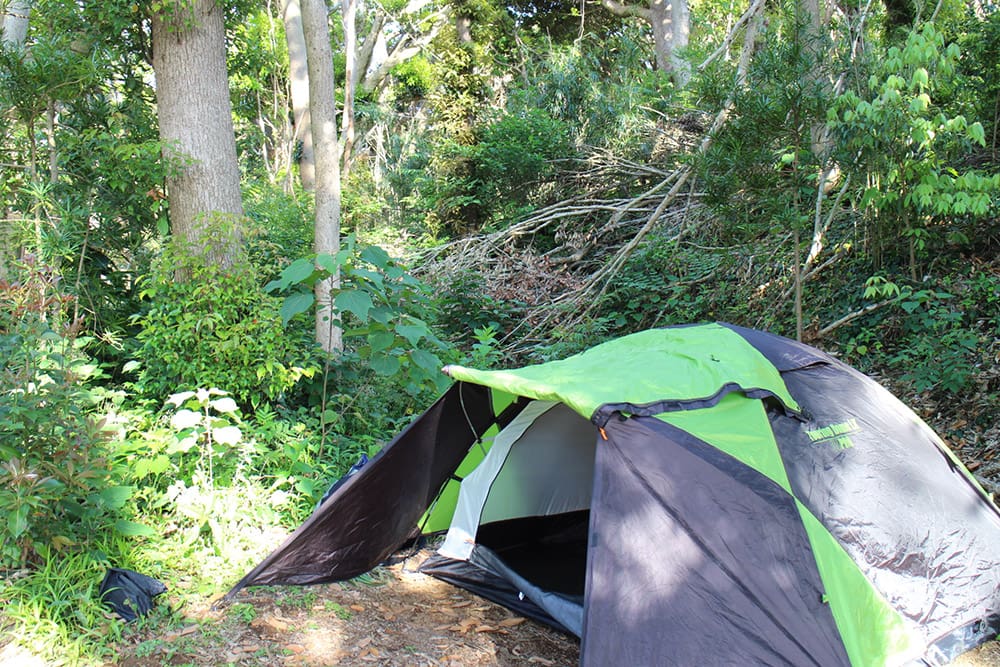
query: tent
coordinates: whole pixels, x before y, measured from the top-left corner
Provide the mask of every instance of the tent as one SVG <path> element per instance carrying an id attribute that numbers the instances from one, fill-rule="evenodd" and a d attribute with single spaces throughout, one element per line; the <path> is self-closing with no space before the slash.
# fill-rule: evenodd
<path id="1" fill-rule="evenodd" d="M 580 637 L 583 665 L 853 665 L 942 664 L 1000 632 L 1000 510 L 931 429 L 876 382 L 819 350 L 774 335 L 721 323 L 650 330 L 616 339 L 564 360 L 498 372 L 449 366 L 453 386 L 360 470 L 344 481 L 301 527 L 232 589 L 264 584 L 309 584 L 347 579 L 366 572 L 418 533 L 445 532 L 443 543 L 422 569 Z"/>

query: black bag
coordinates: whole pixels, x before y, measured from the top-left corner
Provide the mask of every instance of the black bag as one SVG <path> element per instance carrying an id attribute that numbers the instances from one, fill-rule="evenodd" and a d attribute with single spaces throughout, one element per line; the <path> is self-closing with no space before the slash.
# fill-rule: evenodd
<path id="1" fill-rule="evenodd" d="M 166 592 L 167 588 L 164 584 L 150 577 L 130 570 L 117 568 L 109 568 L 99 588 L 102 601 L 122 618 L 125 622 L 130 622 L 140 615 L 145 615 L 152 609 L 154 597 Z"/>

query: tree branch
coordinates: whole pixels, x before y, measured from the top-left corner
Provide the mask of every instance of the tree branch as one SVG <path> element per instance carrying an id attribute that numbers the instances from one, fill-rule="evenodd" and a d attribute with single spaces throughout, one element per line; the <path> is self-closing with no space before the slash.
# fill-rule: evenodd
<path id="1" fill-rule="evenodd" d="M 730 48 L 737 35 L 739 30 L 749 21 L 753 18 L 763 5 L 765 0 L 754 0 L 749 7 L 732 27 L 724 39 L 721 45 L 696 68 L 700 71 L 704 70 L 707 66 Z"/>
<path id="2" fill-rule="evenodd" d="M 848 314 L 823 328 L 817 332 L 816 337 L 821 338 L 853 320 L 879 309 L 896 301 L 896 298 L 891 298 L 880 302 L 868 305 L 858 310 Z"/>
<path id="3" fill-rule="evenodd" d="M 618 16 L 632 16 L 650 20 L 652 16 L 651 12 L 648 8 L 635 5 L 626 5 L 615 0 L 600 0 L 601 5 L 614 14 Z"/>

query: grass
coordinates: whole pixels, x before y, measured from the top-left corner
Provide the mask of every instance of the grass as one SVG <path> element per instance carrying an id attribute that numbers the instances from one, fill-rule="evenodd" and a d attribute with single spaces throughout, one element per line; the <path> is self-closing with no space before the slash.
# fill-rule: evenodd
<path id="1" fill-rule="evenodd" d="M 159 527 L 160 535 L 142 538 L 119 537 L 91 543 L 85 550 L 54 552 L 33 570 L 13 573 L 0 581 L 0 648 L 8 644 L 51 665 L 104 665 L 118 654 L 117 644 L 142 635 L 151 627 L 172 628 L 185 622 L 180 611 L 194 602 L 221 594 L 281 541 L 286 533 L 280 508 L 272 505 L 273 492 L 257 481 L 241 478 L 230 487 L 190 489 L 173 494 L 173 502 L 140 519 L 148 525 Z M 109 566 L 133 569 L 163 581 L 169 587 L 150 615 L 127 625 L 100 603 L 98 588 Z M 285 597 L 287 605 L 312 606 L 316 594 L 298 593 Z M 246 622 L 255 613 L 251 604 L 232 607 L 229 613 Z M 163 650 L 157 640 L 147 640 L 137 645 L 136 656 Z M 183 643 L 170 642 L 172 651 L 183 649 Z"/>
<path id="2" fill-rule="evenodd" d="M 33 571 L 6 579 L 0 585 L 0 598 L 3 602 L 2 629 L 3 643 L 14 644 L 29 654 L 53 664 L 101 664 L 114 655 L 113 644 L 122 638 L 123 624 L 112 616 L 98 601 L 98 587 L 103 577 L 106 564 L 100 552 L 54 554 Z"/>

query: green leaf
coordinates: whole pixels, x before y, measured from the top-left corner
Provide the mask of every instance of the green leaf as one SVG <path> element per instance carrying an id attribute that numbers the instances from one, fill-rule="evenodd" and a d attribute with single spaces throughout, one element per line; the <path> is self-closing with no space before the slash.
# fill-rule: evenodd
<path id="1" fill-rule="evenodd" d="M 288 322 L 295 316 L 308 310 L 314 304 L 314 295 L 310 292 L 297 292 L 286 297 L 279 311 L 282 318 L 283 326 L 287 326 Z"/>
<path id="2" fill-rule="evenodd" d="M 294 261 L 282 271 L 281 278 L 285 287 L 301 283 L 311 277 L 315 269 L 314 263 L 307 259 L 301 258 Z"/>
<path id="3" fill-rule="evenodd" d="M 152 459 L 141 459 L 135 462 L 133 469 L 133 475 L 137 478 L 142 478 L 152 474 L 160 474 L 166 471 L 170 466 L 170 462 L 167 456 L 161 454 Z"/>
<path id="4" fill-rule="evenodd" d="M 369 317 L 380 324 L 387 325 L 395 313 L 395 312 L 392 308 L 385 306 L 376 306 L 369 312 Z"/>
<path id="5" fill-rule="evenodd" d="M 170 420 L 171 428 L 178 431 L 198 426 L 201 422 L 202 417 L 200 413 L 186 409 L 182 409 L 173 415 Z"/>
<path id="6" fill-rule="evenodd" d="M 395 328 L 396 332 L 407 340 L 411 345 L 415 345 L 425 336 L 429 333 L 426 324 L 414 318 L 414 324 L 398 324 Z"/>
<path id="7" fill-rule="evenodd" d="M 192 435 L 189 435 L 185 437 L 175 440 L 168 445 L 165 450 L 167 454 L 184 453 L 197 446 L 198 441 L 196 437 Z"/>
<path id="8" fill-rule="evenodd" d="M 166 402 L 178 407 L 189 399 L 195 396 L 195 391 L 186 391 L 173 394 L 168 398 Z"/>
<path id="9" fill-rule="evenodd" d="M 143 524 L 122 519 L 118 519 L 115 524 L 115 528 L 118 533 L 125 536 L 140 536 L 147 537 L 154 536 L 157 532 L 152 528 Z"/>
<path id="10" fill-rule="evenodd" d="M 877 202 L 881 198 L 882 192 L 874 187 L 870 187 L 865 190 L 862 199 L 862 206 L 874 205 L 878 206 Z"/>
<path id="11" fill-rule="evenodd" d="M 29 507 L 26 503 L 16 507 L 13 511 L 8 514 L 8 531 L 11 537 L 15 539 L 19 537 L 27 530 L 28 524 L 27 518 L 29 511 Z"/>
<path id="12" fill-rule="evenodd" d="M 227 414 L 235 413 L 239 410 L 235 400 L 229 397 L 224 397 L 222 398 L 216 399 L 210 402 L 211 407 L 220 413 Z"/>
<path id="13" fill-rule="evenodd" d="M 382 355 L 375 355 L 369 361 L 371 368 L 378 374 L 384 376 L 390 376 L 396 374 L 400 369 L 400 363 L 398 358 L 394 356 Z"/>
<path id="14" fill-rule="evenodd" d="M 335 307 L 342 312 L 346 311 L 352 313 L 361 320 L 367 320 L 369 313 L 373 306 L 371 297 L 365 292 L 358 290 L 347 290 L 338 294 L 334 300 Z"/>
<path id="15" fill-rule="evenodd" d="M 414 364 L 423 369 L 430 372 L 435 372 L 441 369 L 442 364 L 439 358 L 432 353 L 420 349 L 412 351 L 411 358 Z"/>
<path id="16" fill-rule="evenodd" d="M 212 435 L 215 442 L 222 445 L 233 446 L 238 445 L 242 438 L 242 431 L 236 426 L 230 425 L 212 429 Z"/>
<path id="17" fill-rule="evenodd" d="M 327 425 L 336 423 L 340 421 L 340 415 L 336 411 L 331 409 L 327 409 L 321 414 L 322 423 Z"/>
<path id="18" fill-rule="evenodd" d="M 316 490 L 316 485 L 314 481 L 307 478 L 301 478 L 295 482 L 295 489 L 308 497 L 312 497 Z"/>
<path id="19" fill-rule="evenodd" d="M 98 495 L 102 503 L 109 508 L 114 510 L 121 509 L 126 503 L 132 495 L 134 491 L 134 487 L 130 486 L 113 486 L 101 490 Z"/>
<path id="20" fill-rule="evenodd" d="M 376 331 L 368 336 L 368 341 L 373 353 L 378 353 L 390 348 L 396 340 L 396 337 L 394 333 L 389 331 Z"/>
<path id="21" fill-rule="evenodd" d="M 389 254 L 382 248 L 376 245 L 372 245 L 364 248 L 360 253 L 360 258 L 364 261 L 369 263 L 380 269 L 385 268 L 391 261 Z"/>
<path id="22" fill-rule="evenodd" d="M 338 273 L 346 257 L 341 256 L 340 252 L 336 257 L 327 253 L 321 253 L 316 256 L 316 264 L 328 273 L 334 275 Z"/>
<path id="23" fill-rule="evenodd" d="M 378 289 L 379 293 L 384 292 L 384 278 L 383 274 L 377 272 L 364 269 L 358 269 L 354 271 L 354 275 L 358 278 L 364 278 Z"/>
<path id="24" fill-rule="evenodd" d="M 970 139 L 979 144 L 985 146 L 985 132 L 981 123 L 977 121 L 968 126 L 967 132 Z"/>

